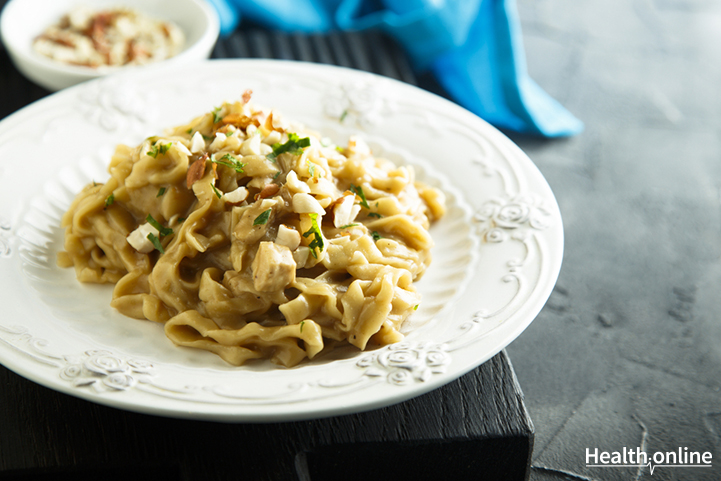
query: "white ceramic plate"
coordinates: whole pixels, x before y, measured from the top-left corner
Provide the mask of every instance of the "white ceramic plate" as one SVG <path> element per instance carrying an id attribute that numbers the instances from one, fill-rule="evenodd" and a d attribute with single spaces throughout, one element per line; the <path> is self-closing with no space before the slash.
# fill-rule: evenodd
<path id="1" fill-rule="evenodd" d="M 419 89 L 386 78 L 342 68 L 301 63 L 260 60 L 231 60 L 162 69 L 158 67 L 101 79 L 57 93 L 0 121 L 0 296 L 3 313 L 0 319 L 0 362 L 26 378 L 56 390 L 113 407 L 166 416 L 236 422 L 299 420 L 370 410 L 412 398 L 454 380 L 498 353 L 531 323 L 552 291 L 562 262 L 563 234 L 560 212 L 550 188 L 533 163 L 501 133 L 462 108 Z M 367 353 L 347 348 L 287 370 L 259 361 L 236 369 L 210 353 L 175 346 L 166 338 L 160 325 L 123 317 L 109 307 L 112 286 L 80 285 L 71 269 L 58 269 L 54 259 L 63 242 L 59 218 L 85 183 L 107 179 L 105 168 L 117 143 L 135 145 L 144 138 L 185 122 L 227 100 L 236 101 L 247 87 L 253 90 L 256 104 L 275 109 L 344 145 L 350 134 L 361 134 L 372 146 L 375 154 L 415 166 L 418 178 L 444 189 L 448 198 L 448 215 L 432 227 L 434 262 L 418 285 L 424 300 L 406 325 L 406 341 Z"/>

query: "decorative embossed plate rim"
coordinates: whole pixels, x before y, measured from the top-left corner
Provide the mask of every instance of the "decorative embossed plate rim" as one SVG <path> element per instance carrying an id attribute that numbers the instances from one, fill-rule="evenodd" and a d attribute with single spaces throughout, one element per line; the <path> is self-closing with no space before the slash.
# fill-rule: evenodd
<path id="1" fill-rule="evenodd" d="M 500 132 L 459 106 L 409 85 L 372 74 L 331 66 L 270 60 L 226 60 L 169 68 L 150 68 L 93 81 L 50 96 L 0 121 L 0 296 L 5 313 L 0 320 L 0 363 L 30 380 L 59 391 L 113 407 L 158 415 L 229 422 L 257 422 L 296 420 L 360 412 L 407 400 L 450 382 L 492 357 L 523 332 L 542 308 L 555 285 L 563 255 L 563 233 L 560 212 L 550 187 L 530 159 Z M 416 166 L 418 177 L 443 188 L 450 198 L 450 213 L 432 232 L 437 242 L 433 264 L 418 286 L 425 298 L 404 343 L 368 352 L 343 351 L 287 370 L 262 363 L 232 369 L 212 355 L 172 346 L 155 324 L 123 318 L 106 306 L 110 291 L 98 286 L 81 286 L 71 270 L 58 269 L 52 262 L 61 242 L 59 218 L 80 185 L 100 177 L 116 143 L 135 144 L 145 137 L 186 121 L 225 100 L 236 100 L 244 89 L 252 87 L 257 104 L 276 109 L 339 142 L 356 132 L 366 138 L 377 153 Z"/>

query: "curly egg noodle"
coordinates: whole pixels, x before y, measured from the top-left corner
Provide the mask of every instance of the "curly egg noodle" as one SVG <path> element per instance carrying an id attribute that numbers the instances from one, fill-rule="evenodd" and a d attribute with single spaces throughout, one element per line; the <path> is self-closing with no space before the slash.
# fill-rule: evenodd
<path id="1" fill-rule="evenodd" d="M 111 306 L 130 317 L 164 323 L 165 333 L 175 344 L 212 351 L 230 364 L 241 365 L 250 359 L 265 358 L 289 367 L 345 341 L 362 350 L 371 345 L 386 345 L 403 339 L 399 328 L 421 301 L 413 284 L 430 265 L 432 241 L 428 231 L 430 223 L 444 215 L 444 193 L 415 180 L 413 168 L 374 157 L 366 143 L 352 136 L 345 148 L 338 147 L 298 125 L 288 123 L 274 111 L 262 110 L 249 103 L 251 92 L 246 91 L 241 102 L 227 103 L 185 125 L 168 130 L 165 135 L 148 138 L 136 147 L 118 146 L 109 167 L 110 178 L 105 184 L 91 183 L 79 193 L 62 219 L 65 235 L 64 251 L 58 254 L 59 266 L 74 266 L 80 282 L 115 284 Z"/>

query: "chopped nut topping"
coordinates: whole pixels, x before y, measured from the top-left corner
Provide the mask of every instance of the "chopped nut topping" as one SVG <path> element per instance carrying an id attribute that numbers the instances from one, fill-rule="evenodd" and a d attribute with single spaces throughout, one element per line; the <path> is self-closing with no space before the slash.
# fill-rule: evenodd
<path id="1" fill-rule="evenodd" d="M 231 124 L 242 129 L 246 129 L 251 124 L 259 128 L 260 124 L 258 118 L 249 117 L 244 115 L 233 113 L 234 114 L 229 114 L 222 118 L 222 123 L 227 125 Z"/>
<path id="2" fill-rule="evenodd" d="M 259 194 L 259 198 L 267 198 L 272 196 L 276 194 L 280 189 L 279 185 L 271 183 L 272 184 L 268 184 L 263 188 Z"/>
<path id="3" fill-rule="evenodd" d="M 250 100 L 253 92 L 252 91 L 251 89 L 248 89 L 243 92 L 242 97 L 243 102 L 247 104 Z"/>
<path id="4" fill-rule="evenodd" d="M 188 170 L 187 177 L 187 187 L 191 188 L 193 184 L 202 178 L 205 172 L 205 168 L 206 162 L 209 157 L 208 153 L 206 153 L 195 161 L 191 165 Z"/>

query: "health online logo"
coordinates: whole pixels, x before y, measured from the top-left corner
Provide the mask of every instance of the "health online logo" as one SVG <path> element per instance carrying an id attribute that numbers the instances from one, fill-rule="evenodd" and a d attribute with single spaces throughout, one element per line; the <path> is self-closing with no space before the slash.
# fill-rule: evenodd
<path id="1" fill-rule="evenodd" d="M 694 467 L 699 468 L 712 467 L 712 452 L 701 453 L 696 451 L 689 451 L 687 447 L 679 447 L 678 451 L 656 452 L 650 455 L 640 448 L 630 449 L 623 447 L 622 451 L 601 451 L 597 448 L 586 448 L 586 467 L 638 467 L 647 466 L 652 476 L 655 469 L 661 467 Z"/>

